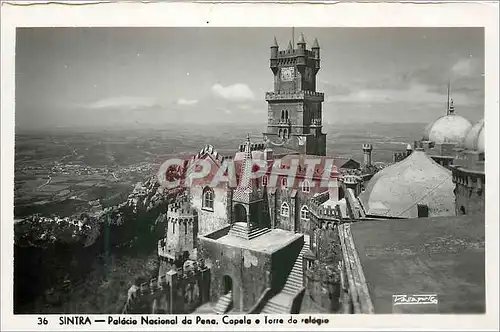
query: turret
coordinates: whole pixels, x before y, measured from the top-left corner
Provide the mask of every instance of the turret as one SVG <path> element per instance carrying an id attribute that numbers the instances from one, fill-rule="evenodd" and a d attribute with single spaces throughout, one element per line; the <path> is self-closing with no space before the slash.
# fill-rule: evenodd
<path id="1" fill-rule="evenodd" d="M 315 56 L 315 62 L 316 70 L 318 71 L 320 68 L 320 47 L 317 38 L 315 38 L 311 49 Z"/>
<path id="2" fill-rule="evenodd" d="M 297 43 L 297 51 L 298 55 L 297 60 L 297 64 L 299 68 L 299 70 L 304 66 L 306 65 L 305 53 L 306 49 L 306 43 L 303 34 L 301 34 L 299 39 Z"/>
<path id="3" fill-rule="evenodd" d="M 301 32 L 301 34 L 297 43 L 298 49 L 299 50 L 305 51 L 306 49 L 306 44 L 305 39 L 303 34 Z"/>
<path id="4" fill-rule="evenodd" d="M 406 148 L 406 155 L 409 156 L 413 151 L 411 144 L 408 144 Z"/>
<path id="5" fill-rule="evenodd" d="M 362 145 L 364 156 L 364 167 L 370 167 L 371 165 L 371 158 L 372 148 L 373 150 L 372 144 L 366 143 Z"/>
<path id="6" fill-rule="evenodd" d="M 272 46 L 270 47 L 271 51 L 270 62 L 270 67 L 275 74 L 276 74 L 278 67 L 278 55 L 279 47 L 275 36 L 274 39 Z"/>

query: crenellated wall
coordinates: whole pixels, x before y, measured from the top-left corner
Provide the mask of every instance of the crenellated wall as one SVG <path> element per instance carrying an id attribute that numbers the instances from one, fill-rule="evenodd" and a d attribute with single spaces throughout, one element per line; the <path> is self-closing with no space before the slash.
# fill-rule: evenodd
<path id="1" fill-rule="evenodd" d="M 135 285 L 130 288 L 128 292 L 128 298 L 121 312 L 123 314 L 177 314 L 190 313 L 196 308 L 209 300 L 210 278 L 210 269 L 204 265 L 204 261 L 195 262 L 189 270 L 176 269 L 172 269 L 147 282 L 137 286 Z"/>

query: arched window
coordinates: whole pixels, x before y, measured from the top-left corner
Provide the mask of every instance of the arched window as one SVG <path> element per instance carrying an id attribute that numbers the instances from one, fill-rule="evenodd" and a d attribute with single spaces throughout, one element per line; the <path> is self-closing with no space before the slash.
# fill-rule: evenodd
<path id="1" fill-rule="evenodd" d="M 289 117 L 289 113 L 287 109 L 285 112 L 285 119 L 287 119 L 288 121 Z"/>
<path id="2" fill-rule="evenodd" d="M 288 133 L 288 129 L 285 128 L 283 132 L 283 138 L 288 138 L 289 137 Z"/>
<path id="3" fill-rule="evenodd" d="M 285 118 L 285 112 L 283 109 L 281 112 L 281 119 L 284 120 Z"/>
<path id="4" fill-rule="evenodd" d="M 287 203 L 286 202 L 283 202 L 282 206 L 281 204 L 281 216 L 288 217 L 289 215 L 289 207 Z"/>
<path id="5" fill-rule="evenodd" d="M 267 186 L 268 182 L 268 178 L 267 175 L 263 175 L 262 180 L 262 186 Z"/>
<path id="6" fill-rule="evenodd" d="M 310 185 L 309 181 L 305 180 L 302 183 L 302 191 L 306 193 L 309 193 L 310 191 Z"/>
<path id="7" fill-rule="evenodd" d="M 283 137 L 282 129 L 279 129 L 279 134 L 278 134 L 280 138 L 284 138 Z"/>
<path id="8" fill-rule="evenodd" d="M 308 221 L 310 219 L 309 215 L 309 211 L 307 206 L 304 205 L 301 209 L 300 214 L 301 221 Z"/>
<path id="9" fill-rule="evenodd" d="M 288 183 L 287 184 L 287 179 L 288 178 L 284 177 L 281 179 L 281 183 L 282 187 L 287 187 Z"/>
<path id="10" fill-rule="evenodd" d="M 213 210 L 214 206 L 214 193 L 212 189 L 208 187 L 205 187 L 203 191 L 203 195 L 202 208 L 207 209 Z"/>

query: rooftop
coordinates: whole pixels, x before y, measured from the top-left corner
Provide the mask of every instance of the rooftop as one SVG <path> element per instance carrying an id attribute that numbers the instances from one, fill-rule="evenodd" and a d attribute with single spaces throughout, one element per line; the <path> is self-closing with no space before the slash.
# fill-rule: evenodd
<path id="1" fill-rule="evenodd" d="M 359 199 L 367 215 L 373 216 L 399 218 L 414 218 L 418 216 L 418 204 L 428 205 L 430 217 L 454 215 L 454 201 L 452 175 L 450 171 L 436 163 L 422 151 L 415 151 L 402 161 L 387 167 L 375 174 L 369 181 L 365 191 L 359 195 Z"/>
<path id="2" fill-rule="evenodd" d="M 485 215 L 475 215 L 396 220 L 365 221 L 351 224 L 350 229 L 376 313 L 393 313 L 392 295 L 436 294 L 438 298 L 438 313 L 485 313 Z M 424 312 L 428 306 L 409 306 L 413 312 Z"/>
<path id="3" fill-rule="evenodd" d="M 219 243 L 227 245 L 251 250 L 266 253 L 272 253 L 284 247 L 304 236 L 301 234 L 297 234 L 287 231 L 279 229 L 273 229 L 269 232 L 261 235 L 255 238 L 247 240 L 233 235 L 221 233 L 221 237 L 217 238 L 207 235 L 204 239 L 210 239 Z M 215 233 L 220 231 L 216 231 Z"/>

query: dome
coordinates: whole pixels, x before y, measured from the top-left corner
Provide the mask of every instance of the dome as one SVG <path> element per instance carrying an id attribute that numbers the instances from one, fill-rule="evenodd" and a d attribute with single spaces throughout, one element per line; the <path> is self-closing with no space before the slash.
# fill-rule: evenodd
<path id="1" fill-rule="evenodd" d="M 459 115 L 454 114 L 451 114 L 440 117 L 426 127 L 425 132 L 424 130 L 423 140 L 432 141 L 438 144 L 445 143 L 459 143 L 463 141 L 466 135 L 471 128 L 471 124 L 468 120 L 463 117 Z"/>
<path id="2" fill-rule="evenodd" d="M 468 133 L 463 141 L 463 147 L 468 150 L 473 150 L 482 153 L 484 152 L 484 118 L 472 126 Z"/>
<path id="3" fill-rule="evenodd" d="M 417 208 L 418 203 L 428 205 L 428 217 L 455 215 L 455 209 L 452 176 L 451 171 L 434 162 L 424 151 L 416 151 L 402 161 L 387 167 L 375 174 L 369 182 L 365 190 L 359 196 L 359 200 L 367 215 L 383 217 L 404 218 L 414 218 L 418 217 Z"/>

